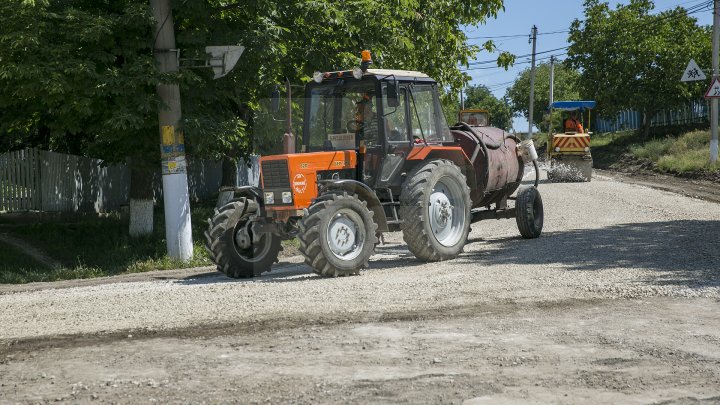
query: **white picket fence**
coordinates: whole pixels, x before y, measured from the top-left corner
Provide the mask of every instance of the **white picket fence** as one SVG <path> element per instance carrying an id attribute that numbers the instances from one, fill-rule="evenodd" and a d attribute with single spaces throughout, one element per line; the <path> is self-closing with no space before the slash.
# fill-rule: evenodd
<path id="1" fill-rule="evenodd" d="M 102 160 L 39 150 L 32 148 L 0 154 L 0 212 L 42 211 L 47 212 L 106 212 L 115 210 L 129 203 L 130 177 L 130 169 L 124 165 L 104 165 Z M 221 183 L 222 171 L 222 163 L 205 160 L 190 160 L 188 167 L 189 196 L 194 200 L 209 198 L 217 193 Z M 253 158 L 249 167 L 242 160 L 238 166 L 237 179 L 240 185 L 258 185 L 259 169 L 257 158 Z M 154 182 L 155 200 L 160 202 L 162 198 L 161 179 L 159 169 Z"/>

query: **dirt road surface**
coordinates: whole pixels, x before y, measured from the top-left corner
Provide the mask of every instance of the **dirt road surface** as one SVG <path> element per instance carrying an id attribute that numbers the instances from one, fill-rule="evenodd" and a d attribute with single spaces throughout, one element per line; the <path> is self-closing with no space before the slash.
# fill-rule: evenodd
<path id="1" fill-rule="evenodd" d="M 295 258 L 285 260 L 270 274 L 251 281 L 229 280 L 206 269 L 160 272 L 87 281 L 0 287 L 0 403 L 88 402 L 109 403 L 471 403 L 720 403 L 720 204 L 623 182 L 600 173 L 589 183 L 542 184 L 540 189 L 545 205 L 544 235 L 534 241 L 519 238 L 514 219 L 475 223 L 464 253 L 457 260 L 427 264 L 416 261 L 403 244 L 400 234 L 391 234 L 361 276 L 335 279 L 317 278 Z"/>

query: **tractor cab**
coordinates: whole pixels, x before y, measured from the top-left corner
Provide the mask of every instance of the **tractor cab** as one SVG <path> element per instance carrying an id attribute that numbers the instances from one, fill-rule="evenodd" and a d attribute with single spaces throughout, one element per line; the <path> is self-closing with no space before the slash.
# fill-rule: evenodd
<path id="1" fill-rule="evenodd" d="M 458 117 L 460 122 L 464 122 L 471 126 L 475 126 L 484 127 L 490 125 L 490 118 L 489 111 L 482 109 L 464 109 L 459 112 Z"/>
<path id="2" fill-rule="evenodd" d="M 401 144 L 408 145 L 415 143 L 444 143 L 453 141 L 439 103 L 436 82 L 423 73 L 398 70 L 368 69 L 361 75 L 354 76 L 350 72 L 328 72 L 317 76 L 314 82 L 307 85 L 304 129 L 303 152 L 312 152 L 332 150 L 353 150 L 362 146 L 389 149 Z"/>
<path id="3" fill-rule="evenodd" d="M 306 86 L 303 137 L 301 152 L 326 152 L 356 154 L 359 164 L 356 170 L 341 170 L 339 166 L 323 173 L 317 173 L 317 179 L 324 180 L 329 178 L 358 180 L 372 188 L 399 188 L 401 184 L 400 174 L 412 150 L 417 147 L 431 145 L 446 145 L 455 144 L 440 105 L 436 82 L 423 73 L 403 70 L 369 69 L 365 71 L 326 72 L 315 76 L 315 80 Z"/>
<path id="4" fill-rule="evenodd" d="M 549 130 L 547 151 L 548 171 L 549 180 L 571 180 L 590 181 L 592 174 L 592 158 L 590 148 L 590 133 L 588 129 L 590 125 L 590 112 L 596 105 L 596 101 L 557 101 L 550 104 L 550 113 L 556 109 L 564 112 L 561 127 L 556 133 L 551 123 Z M 583 119 L 586 113 L 587 120 Z M 588 124 L 583 127 L 583 123 Z"/>

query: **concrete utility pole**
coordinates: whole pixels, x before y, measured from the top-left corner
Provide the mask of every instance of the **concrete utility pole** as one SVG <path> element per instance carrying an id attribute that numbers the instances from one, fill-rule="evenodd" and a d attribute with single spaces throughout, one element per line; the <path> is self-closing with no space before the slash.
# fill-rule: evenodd
<path id="1" fill-rule="evenodd" d="M 720 73 L 719 69 L 720 61 L 719 53 L 720 43 L 720 0 L 714 0 L 713 17 L 712 46 L 712 71 L 713 83 Z M 710 155 L 710 161 L 713 163 L 717 162 L 718 158 L 718 99 L 714 97 L 711 101 L 711 132 Z"/>
<path id="2" fill-rule="evenodd" d="M 531 70 L 530 73 L 530 89 L 529 114 L 528 118 L 529 124 L 529 129 L 525 139 L 532 139 L 533 118 L 534 98 L 535 65 L 536 47 L 537 30 L 537 26 L 533 25 L 530 37 L 530 41 L 532 44 Z"/>
<path id="3" fill-rule="evenodd" d="M 463 110 L 464 110 L 464 87 L 461 87 L 460 94 L 460 109 Z"/>
<path id="4" fill-rule="evenodd" d="M 550 60 L 550 64 L 549 85 L 549 102 L 551 105 L 554 101 L 554 55 L 551 55 Z"/>
<path id="5" fill-rule="evenodd" d="M 190 211 L 183 132 L 181 126 L 181 111 L 179 85 L 158 84 L 156 90 L 162 103 L 158 115 L 160 131 L 163 189 L 168 256 L 185 261 L 192 259 L 193 251 Z M 177 72 L 179 68 L 179 52 L 175 47 L 174 25 L 170 0 L 149 0 L 156 23 L 155 38 L 153 52 L 161 72 Z"/>

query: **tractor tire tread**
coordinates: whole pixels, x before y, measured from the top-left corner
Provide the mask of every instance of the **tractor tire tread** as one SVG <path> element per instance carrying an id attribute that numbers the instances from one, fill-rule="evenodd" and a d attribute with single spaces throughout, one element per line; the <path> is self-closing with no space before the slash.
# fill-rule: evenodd
<path id="1" fill-rule="evenodd" d="M 401 225 L 403 238 L 409 249 L 418 259 L 431 262 L 453 259 L 458 255 L 443 254 L 435 249 L 430 239 L 434 237 L 426 232 L 425 225 L 427 207 L 423 206 L 426 189 L 433 173 L 440 168 L 446 166 L 457 167 L 453 162 L 442 159 L 430 161 L 417 167 L 408 175 L 408 179 L 401 191 L 400 217 L 404 219 Z M 466 179 L 458 167 L 457 176 L 466 191 L 464 196 L 466 206 L 471 207 L 470 191 L 466 184 Z M 468 215 L 468 230 L 470 219 Z"/>
<path id="2" fill-rule="evenodd" d="M 335 206 L 349 200 L 359 200 L 359 196 L 352 194 L 335 192 L 326 194 L 317 198 L 307 210 L 298 225 L 299 233 L 299 250 L 304 257 L 304 261 L 316 274 L 326 277 L 348 276 L 359 273 L 360 269 L 368 266 L 369 260 L 364 260 L 358 268 L 348 269 L 338 269 L 329 260 L 327 255 L 332 253 L 324 252 L 321 240 L 321 222 L 328 212 L 336 208 Z M 371 232 L 367 233 L 365 243 L 372 246 L 371 255 L 378 241 L 376 236 L 377 224 L 372 221 Z M 367 208 L 367 203 L 360 200 L 361 205 L 365 210 L 364 214 L 371 220 L 373 212 Z"/>

